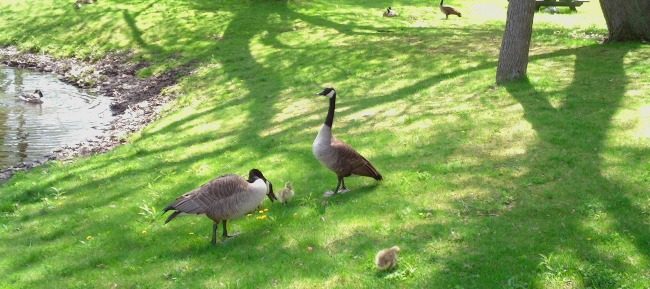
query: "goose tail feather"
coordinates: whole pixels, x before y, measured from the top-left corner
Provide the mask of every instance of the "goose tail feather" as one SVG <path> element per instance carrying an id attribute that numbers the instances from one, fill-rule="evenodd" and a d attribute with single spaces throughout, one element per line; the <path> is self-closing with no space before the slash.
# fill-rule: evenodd
<path id="1" fill-rule="evenodd" d="M 370 176 L 376 180 L 379 180 L 377 181 L 383 180 L 383 176 L 376 170 L 372 164 L 368 163 L 367 166 L 368 170 L 372 173 L 371 174 Z"/>
<path id="2" fill-rule="evenodd" d="M 165 222 L 165 224 L 169 222 L 176 217 L 181 213 L 180 211 L 176 211 L 168 217 Z"/>
<path id="3" fill-rule="evenodd" d="M 188 194 L 182 196 L 162 210 L 164 215 L 167 211 L 174 210 L 174 211 L 167 219 L 164 223 L 167 223 L 182 213 L 187 214 L 201 214 L 206 213 L 202 202 L 195 200 L 195 194 L 188 193 Z"/>
<path id="4" fill-rule="evenodd" d="M 383 177 L 373 165 L 368 161 L 366 161 L 363 165 L 359 167 L 352 172 L 353 175 L 364 176 L 371 177 L 376 180 L 383 180 Z"/>

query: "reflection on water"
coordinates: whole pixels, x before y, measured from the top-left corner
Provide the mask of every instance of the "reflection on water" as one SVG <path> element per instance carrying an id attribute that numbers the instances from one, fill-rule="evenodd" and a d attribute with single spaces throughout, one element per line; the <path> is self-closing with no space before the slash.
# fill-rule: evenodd
<path id="1" fill-rule="evenodd" d="M 112 118 L 109 108 L 110 100 L 106 97 L 92 95 L 83 90 L 61 82 L 55 75 L 8 67 L 0 67 L 0 170 L 19 163 L 36 160 L 58 148 L 75 144 L 99 135 L 103 129 L 107 127 Z M 17 95 L 32 92 L 39 88 L 43 93 L 43 104 L 31 104 L 17 99 Z"/>

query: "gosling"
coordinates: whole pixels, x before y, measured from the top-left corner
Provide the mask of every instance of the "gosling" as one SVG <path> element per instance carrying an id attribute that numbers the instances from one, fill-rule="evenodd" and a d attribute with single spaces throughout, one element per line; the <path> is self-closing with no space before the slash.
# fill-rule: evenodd
<path id="1" fill-rule="evenodd" d="M 294 195 L 294 190 L 290 181 L 285 184 L 285 188 L 280 189 L 278 192 L 278 198 L 283 205 L 288 203 L 288 200 L 292 198 Z"/>
<path id="2" fill-rule="evenodd" d="M 375 257 L 375 264 L 379 270 L 392 270 L 396 266 L 398 261 L 397 259 L 397 255 L 400 251 L 400 248 L 397 246 L 393 246 L 393 247 L 379 251 Z"/>

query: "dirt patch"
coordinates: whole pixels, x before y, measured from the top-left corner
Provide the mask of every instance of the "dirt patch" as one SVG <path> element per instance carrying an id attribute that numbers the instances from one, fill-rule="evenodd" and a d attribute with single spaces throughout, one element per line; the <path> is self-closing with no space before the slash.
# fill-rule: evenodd
<path id="1" fill-rule="evenodd" d="M 17 171 L 30 169 L 52 160 L 68 160 L 78 157 L 101 153 L 111 150 L 125 141 L 125 136 L 139 130 L 156 119 L 162 107 L 173 95 L 161 93 L 164 88 L 176 84 L 178 79 L 191 73 L 191 66 L 185 66 L 170 70 L 162 74 L 146 78 L 137 78 L 136 73 L 141 69 L 147 67 L 148 63 L 131 61 L 131 53 L 114 54 L 95 62 L 89 62 L 77 59 L 56 59 L 48 56 L 25 52 L 21 52 L 12 47 L 0 48 L 0 62 L 11 67 L 23 68 L 57 74 L 62 81 L 113 98 L 110 107 L 115 117 L 107 130 L 97 137 L 78 144 L 70 144 L 32 162 L 22 163 L 6 169 L 0 170 L 0 182 L 7 180 Z"/>

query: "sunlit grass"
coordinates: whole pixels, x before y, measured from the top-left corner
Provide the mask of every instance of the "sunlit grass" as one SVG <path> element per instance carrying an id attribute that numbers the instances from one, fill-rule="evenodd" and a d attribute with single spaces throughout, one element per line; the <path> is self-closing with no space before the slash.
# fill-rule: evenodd
<path id="1" fill-rule="evenodd" d="M 138 74 L 145 77 L 185 63 L 195 70 L 171 90 L 180 96 L 167 107 L 164 116 L 115 151 L 70 163 L 55 163 L 18 175 L 0 187 L 0 255 L 0 287 L 72 288 L 76 287 L 291 288 L 609 288 L 650 286 L 647 189 L 650 185 L 648 83 L 650 48 L 639 44 L 599 45 L 606 29 L 597 1 L 586 3 L 574 14 L 536 14 L 527 80 L 501 87 L 493 85 L 507 2 L 448 1 L 463 12 L 463 17 L 446 20 L 433 2 L 311 1 L 103 1 L 78 9 L 59 1 L 0 1 L 0 43 L 63 57 L 98 58 L 115 51 L 135 51 L 134 59 L 152 64 Z M 261 169 L 277 188 L 291 180 L 297 196 L 286 206 L 264 202 L 261 211 L 229 223 L 229 231 L 243 234 L 217 247 L 209 246 L 211 225 L 207 218 L 186 217 L 164 225 L 159 211 L 176 197 L 225 172 L 243 175 L 253 167 Z M 324 200 L 320 195 L 336 186 L 336 177 L 313 158 L 310 146 L 326 114 L 327 101 L 314 95 L 325 86 L 336 86 L 339 95 L 333 132 L 370 159 L 386 178 L 381 184 L 365 177 L 346 180 L 353 192 Z M 378 250 L 395 245 L 403 248 L 396 271 L 377 273 L 371 261 Z M 390 5 L 401 15 L 390 20 L 380 15 Z"/>

